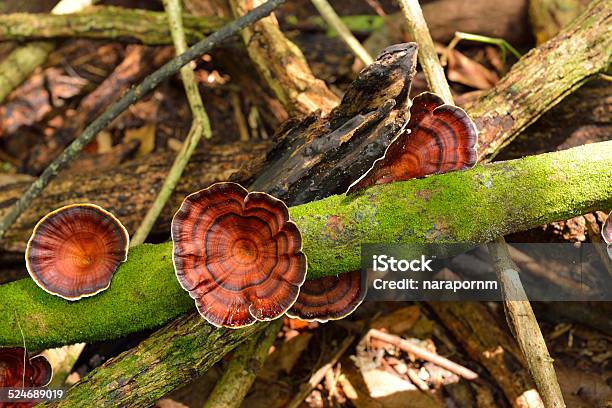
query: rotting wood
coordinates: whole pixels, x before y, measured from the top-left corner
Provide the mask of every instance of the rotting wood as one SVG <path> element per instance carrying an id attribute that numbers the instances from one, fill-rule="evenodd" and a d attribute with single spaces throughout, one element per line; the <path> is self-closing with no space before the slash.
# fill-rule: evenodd
<path id="1" fill-rule="evenodd" d="M 144 340 L 134 348 L 125 352 L 110 360 L 84 378 L 61 400 L 39 405 L 45 407 L 69 407 L 80 408 L 85 406 L 106 407 L 148 407 L 169 392 L 191 381 L 197 376 L 203 374 L 215 363 L 241 343 L 262 329 L 263 325 L 254 325 L 240 330 L 218 329 L 193 314 L 187 314 L 159 331 L 154 336 Z"/>
<path id="2" fill-rule="evenodd" d="M 362 71 L 346 92 L 340 104 L 326 118 L 312 115 L 296 124 L 288 123 L 278 133 L 281 141 L 268 155 L 267 160 L 257 162 L 247 168 L 249 173 L 258 174 L 249 188 L 258 191 L 265 191 L 283 200 L 289 205 L 299 204 L 346 191 L 349 185 L 369 168 L 374 160 L 381 157 L 387 145 L 401 127 L 407 114 L 404 109 L 416 65 L 416 47 L 413 42 L 390 47 L 379 55 L 376 61 Z"/>
<path id="3" fill-rule="evenodd" d="M 204 408 L 236 408 L 240 407 L 245 397 L 255 380 L 259 371 L 263 368 L 264 363 L 283 323 L 283 319 L 278 319 L 268 324 L 261 324 L 266 326 L 259 335 L 250 338 L 237 349 L 224 371 L 223 375 L 218 381 L 205 403 Z"/>

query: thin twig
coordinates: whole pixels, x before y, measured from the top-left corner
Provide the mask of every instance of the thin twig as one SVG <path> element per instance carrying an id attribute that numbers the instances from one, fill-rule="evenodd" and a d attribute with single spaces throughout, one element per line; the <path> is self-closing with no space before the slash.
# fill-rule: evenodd
<path id="1" fill-rule="evenodd" d="M 324 378 L 326 374 L 338 361 L 346 351 L 355 339 L 355 336 L 351 335 L 344 340 L 338 348 L 330 360 L 316 371 L 312 375 L 307 384 L 304 384 L 292 400 L 286 407 L 289 408 L 296 408 L 300 406 L 304 400 Z"/>
<path id="2" fill-rule="evenodd" d="M 395 335 L 389 334 L 376 329 L 371 329 L 369 332 L 369 336 L 395 346 L 406 352 L 410 353 L 423 360 L 431 362 L 438 366 L 458 375 L 468 380 L 475 380 L 479 375 L 473 371 L 450 360 L 426 349 L 418 346 L 410 342 Z"/>
<path id="3" fill-rule="evenodd" d="M 520 280 L 518 268 L 511 258 L 506 241 L 501 237 L 488 244 L 489 253 L 493 261 L 495 271 L 501 284 L 507 321 L 515 337 L 524 356 L 530 372 L 534 380 L 539 393 L 546 407 L 556 408 L 565 407 L 564 401 L 553 365 L 553 360 L 550 356 L 543 336 L 526 294 Z"/>
<path id="4" fill-rule="evenodd" d="M 157 196 L 131 240 L 130 246 L 140 245 L 145 241 L 160 214 L 175 188 L 183 172 L 202 136 L 210 140 L 212 133 L 209 119 L 203 104 L 193 69 L 190 65 L 186 65 L 179 69 L 192 114 L 192 124 L 189 132 L 169 171 L 163 184 Z M 179 0 L 162 0 L 168 17 L 169 25 L 176 51 L 180 55 L 188 49 L 183 25 L 181 5 Z"/>
<path id="5" fill-rule="evenodd" d="M 504 39 L 500 38 L 495 38 L 479 35 L 461 32 L 455 32 L 455 35 L 443 53 L 441 60 L 441 65 L 446 67 L 448 56 L 461 40 L 465 40 L 495 45 L 501 50 L 501 55 L 502 65 L 505 69 L 507 51 L 510 51 L 518 60 L 522 57 L 521 53 L 516 50 L 511 44 Z"/>
<path id="6" fill-rule="evenodd" d="M 190 61 L 201 56 L 232 36 L 248 25 L 268 15 L 286 0 L 268 0 L 267 2 L 225 26 L 205 39 L 192 46 L 188 51 L 176 57 L 148 76 L 138 85 L 130 89 L 116 102 L 90 124 L 77 139 L 72 142 L 54 162 L 49 165 L 41 175 L 29 188 L 14 205 L 0 223 L 0 240 L 6 232 L 20 215 L 58 173 L 69 164 L 84 147 L 91 142 L 96 135 L 101 130 L 126 109 L 151 91 L 164 80 L 176 73 L 179 69 Z"/>
<path id="7" fill-rule="evenodd" d="M 351 50 L 365 65 L 369 65 L 374 61 L 368 52 L 354 36 L 337 14 L 327 0 L 311 0 L 313 4 L 317 9 L 323 19 L 334 29 L 335 29 L 339 36 L 347 45 Z"/>
<path id="8" fill-rule="evenodd" d="M 398 0 L 407 22 L 410 33 L 413 39 L 418 43 L 419 47 L 418 55 L 420 64 L 425 74 L 430 89 L 441 97 L 447 104 L 453 104 L 453 97 L 447 82 L 444 71 L 439 61 L 432 38 L 426 23 L 420 6 L 417 0 Z"/>
<path id="9" fill-rule="evenodd" d="M 259 370 L 262 368 L 264 363 L 282 325 L 283 319 L 281 318 L 272 322 L 263 330 L 246 341 L 237 348 L 223 375 L 218 381 L 205 403 L 204 408 L 236 408 L 241 406 L 244 399 L 256 378 Z"/>

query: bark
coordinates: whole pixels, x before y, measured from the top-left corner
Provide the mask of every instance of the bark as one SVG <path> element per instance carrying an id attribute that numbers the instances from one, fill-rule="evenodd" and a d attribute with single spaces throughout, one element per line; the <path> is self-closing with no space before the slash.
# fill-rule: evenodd
<path id="1" fill-rule="evenodd" d="M 0 15 L 0 41 L 13 40 L 48 39 L 63 37 L 119 40 L 133 42 L 140 42 L 147 45 L 172 45 L 172 39 L 165 13 L 145 10 L 108 6 L 89 7 L 84 11 L 68 15 L 37 14 L 19 13 Z M 184 19 L 186 37 L 189 43 L 194 43 L 222 27 L 228 21 L 216 16 L 196 17 L 185 14 Z"/>
<path id="2" fill-rule="evenodd" d="M 525 55 L 495 87 L 466 108 L 479 129 L 479 150 L 481 156 L 494 157 L 499 151 L 539 117 L 584 83 L 590 77 L 607 69 L 612 53 L 612 36 L 606 34 L 612 20 L 612 3 L 605 0 L 599 0 L 591 3 L 588 9 L 557 36 Z"/>
<path id="3" fill-rule="evenodd" d="M 537 122 L 530 126 L 522 133 L 495 158 L 502 160 L 506 160 L 518 158 L 528 155 L 538 154 L 575 147 L 584 144 L 609 140 L 612 133 L 612 83 L 604 80 L 593 80 L 584 85 L 574 93 L 541 117 Z"/>
<path id="4" fill-rule="evenodd" d="M 336 196 L 290 208 L 290 215 L 302 233 L 304 249 L 309 261 L 308 278 L 314 278 L 357 270 L 360 266 L 361 242 L 424 243 L 434 241 L 484 243 L 498 236 L 602 208 L 612 208 L 612 142 L 604 142 L 559 152 L 530 157 L 515 161 L 494 163 L 469 170 L 374 187 L 354 196 Z M 117 338 L 139 330 L 156 327 L 192 308 L 194 303 L 179 286 L 173 272 L 170 243 L 155 245 L 142 245 L 131 250 L 128 261 L 120 266 L 109 289 L 96 297 L 74 302 L 68 302 L 43 292 L 29 278 L 0 286 L 0 346 L 21 345 L 22 339 L 15 320 L 15 314 L 19 318 L 28 347 L 33 350 L 78 342 Z"/>
<path id="5" fill-rule="evenodd" d="M 210 367 L 243 341 L 260 330 L 263 325 L 254 325 L 241 330 L 217 329 L 191 314 L 187 314 L 156 333 L 156 336 L 146 339 L 134 348 L 107 362 L 83 379 L 62 400 L 38 406 L 57 407 L 149 407 L 157 400 L 172 390 L 190 382 L 207 371 Z"/>
<path id="6" fill-rule="evenodd" d="M 414 44 L 398 45 L 381 53 L 375 62 L 362 71 L 346 92 L 340 104 L 328 116 L 319 117 L 316 113 L 294 124 L 288 123 L 279 133 L 280 142 L 268 155 L 265 161 L 260 161 L 247 168 L 252 173 L 258 175 L 251 185 L 251 190 L 264 191 L 284 200 L 288 205 L 300 204 L 334 194 L 345 192 L 349 185 L 371 167 L 373 161 L 382 156 L 387 145 L 401 127 L 407 115 L 405 106 L 416 64 L 416 51 Z"/>
<path id="7" fill-rule="evenodd" d="M 25 245 L 35 223 L 45 214 L 64 205 L 80 202 L 91 202 L 99 205 L 115 214 L 123 223 L 131 234 L 135 231 L 154 199 L 170 168 L 173 158 L 173 152 L 164 152 L 151 154 L 139 159 L 134 160 L 102 173 L 95 170 L 71 174 L 67 177 L 60 177 L 53 181 L 32 204 L 10 231 L 3 242 L 3 250 L 25 252 Z M 240 168 L 241 164 L 264 154 L 271 147 L 271 142 L 250 143 L 236 143 L 225 145 L 206 145 L 203 149 L 196 152 L 172 195 L 155 227 L 154 232 L 168 234 L 170 219 L 184 197 L 188 194 L 218 181 L 225 181 Z M 13 202 L 18 199 L 31 183 L 31 178 L 22 177 L 0 187 L 0 217 L 8 210 Z"/>
<path id="8" fill-rule="evenodd" d="M 273 91 L 279 100 L 290 114 L 307 114 L 320 109 L 325 114 L 338 104 L 338 97 L 329 90 L 323 81 L 316 78 L 312 73 L 300 49 L 283 34 L 274 15 L 272 15 L 244 29 L 241 34 L 249 55 L 259 73 Z M 261 4 L 261 0 L 229 0 L 235 17 L 243 15 L 257 5 Z"/>
<path id="9" fill-rule="evenodd" d="M 261 324 L 267 326 L 260 335 L 251 337 L 243 346 L 238 349 L 225 369 L 223 375 L 218 381 L 205 403 L 204 408 L 237 408 L 241 406 L 245 397 L 256 379 L 258 373 L 262 368 L 269 354 L 271 348 L 279 332 L 282 327 L 283 319 L 279 319 L 269 324 Z"/>

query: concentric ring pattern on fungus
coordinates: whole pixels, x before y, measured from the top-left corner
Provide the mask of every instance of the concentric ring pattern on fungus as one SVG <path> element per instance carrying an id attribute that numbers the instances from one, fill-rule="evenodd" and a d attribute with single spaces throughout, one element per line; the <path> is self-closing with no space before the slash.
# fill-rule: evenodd
<path id="1" fill-rule="evenodd" d="M 311 280 L 307 280 L 301 288 L 300 293 L 297 300 L 287 313 L 288 316 L 308 321 L 316 321 L 324 323 L 330 320 L 342 319 L 352 313 L 362 302 L 366 294 L 365 285 L 362 284 L 361 274 L 359 270 L 351 272 L 339 274 L 338 276 L 329 276 Z"/>
<path id="2" fill-rule="evenodd" d="M 119 265 L 127 259 L 129 236 L 121 222 L 109 212 L 94 204 L 85 203 L 65 206 L 50 213 L 41 219 L 35 227 L 27 247 L 25 256 L 27 270 L 36 283 L 45 291 L 68 300 L 77 300 L 87 296 L 92 296 L 108 288 L 114 273 Z"/>
<path id="3" fill-rule="evenodd" d="M 172 221 L 173 259 L 176 274 L 180 284 L 194 299 L 199 313 L 214 326 L 236 328 L 249 325 L 259 320 L 270 320 L 279 317 L 293 305 L 306 276 L 307 262 L 302 250 L 302 239 L 297 226 L 289 220 L 288 210 L 283 202 L 265 193 L 249 193 L 237 183 L 217 183 L 210 187 L 190 195 L 185 199 Z"/>
<path id="4" fill-rule="evenodd" d="M 384 156 L 374 162 L 373 166 L 349 187 L 347 194 L 374 185 L 400 181 L 470 168 L 477 162 L 477 154 L 476 147 L 478 136 L 476 127 L 465 111 L 458 107 L 452 105 L 444 104 L 443 100 L 435 94 L 426 92 L 415 97 L 410 112 L 410 119 L 405 130 L 398 135 L 390 144 L 386 150 Z"/>
<path id="5" fill-rule="evenodd" d="M 36 356 L 32 358 L 27 357 L 25 349 L 19 347 L 14 348 L 0 348 L 0 388 L 42 387 L 48 385 L 52 378 L 52 368 L 47 359 L 43 356 Z"/>

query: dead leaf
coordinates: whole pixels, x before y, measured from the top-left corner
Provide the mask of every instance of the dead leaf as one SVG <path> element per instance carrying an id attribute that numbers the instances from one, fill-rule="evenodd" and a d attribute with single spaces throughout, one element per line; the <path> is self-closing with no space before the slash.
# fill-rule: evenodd
<path id="1" fill-rule="evenodd" d="M 497 74 L 491 71 L 479 63 L 471 59 L 460 52 L 453 49 L 448 55 L 448 80 L 479 89 L 483 90 L 492 88 L 499 80 Z"/>

